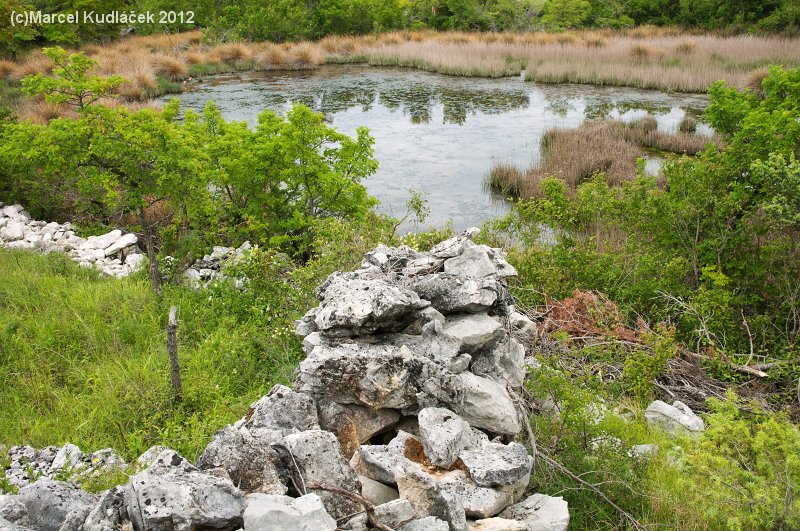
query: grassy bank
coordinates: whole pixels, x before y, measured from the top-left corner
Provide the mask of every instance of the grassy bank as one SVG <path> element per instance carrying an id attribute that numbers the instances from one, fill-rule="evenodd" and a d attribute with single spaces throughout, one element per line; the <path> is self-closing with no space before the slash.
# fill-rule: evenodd
<path id="1" fill-rule="evenodd" d="M 740 35 L 730 36 L 681 32 L 674 28 L 643 27 L 626 30 L 598 30 L 520 33 L 467 33 L 463 32 L 405 31 L 354 37 L 331 36 L 316 42 L 283 43 L 241 42 L 208 45 L 201 42 L 201 32 L 128 37 L 106 46 L 84 46 L 83 51 L 98 61 L 97 72 L 103 75 L 120 74 L 129 81 L 117 90 L 123 101 L 135 103 L 183 89 L 183 83 L 190 78 L 235 71 L 314 69 L 325 63 L 365 62 L 377 66 L 399 66 L 458 76 L 497 77 L 520 75 L 524 71 L 527 80 L 548 83 L 575 83 L 623 86 L 685 92 L 704 92 L 711 83 L 721 79 L 740 87 L 757 85 L 764 75 L 766 66 L 775 64 L 791 67 L 800 65 L 800 38 Z M 17 62 L 0 61 L 0 79 L 16 82 L 27 75 L 50 71 L 49 61 L 39 52 L 33 52 Z M 59 110 L 24 104 L 19 110 L 20 116 L 42 122 Z"/>

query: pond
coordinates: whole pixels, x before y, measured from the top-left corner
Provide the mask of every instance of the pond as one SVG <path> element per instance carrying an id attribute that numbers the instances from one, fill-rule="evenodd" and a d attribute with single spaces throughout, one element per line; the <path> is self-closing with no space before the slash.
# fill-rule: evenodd
<path id="1" fill-rule="evenodd" d="M 541 85 L 518 78 L 489 79 L 452 77 L 408 69 L 371 67 L 359 65 L 326 65 L 316 70 L 293 72 L 253 72 L 213 76 L 191 84 L 179 97 L 185 107 L 200 111 L 208 100 L 216 101 L 226 119 L 254 121 L 264 108 L 283 113 L 296 101 L 324 113 L 328 121 L 339 131 L 354 136 L 357 126 L 367 126 L 375 140 L 375 153 L 380 170 L 364 182 L 369 192 L 381 201 L 380 210 L 402 218 L 411 189 L 423 191 L 432 212 L 425 225 L 441 226 L 451 220 L 455 229 L 467 228 L 508 211 L 509 203 L 503 198 L 493 197 L 484 186 L 486 176 L 494 162 L 506 162 L 526 167 L 540 159 L 540 137 L 551 128 L 576 128 L 586 120 L 609 118 L 630 120 L 647 115 L 655 116 L 660 130 L 675 131 L 685 112 L 698 118 L 708 101 L 704 95 L 672 94 L 626 88 L 579 85 Z M 648 171 L 657 171 L 659 160 L 649 160 Z M 708 128 L 701 123 L 698 132 L 708 132 Z"/>

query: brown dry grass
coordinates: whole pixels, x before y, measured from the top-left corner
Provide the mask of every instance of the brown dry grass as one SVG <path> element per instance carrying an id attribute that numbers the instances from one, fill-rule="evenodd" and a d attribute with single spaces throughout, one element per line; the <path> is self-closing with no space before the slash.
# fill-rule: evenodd
<path id="1" fill-rule="evenodd" d="M 311 43 L 301 43 L 289 50 L 289 61 L 294 68 L 301 69 L 313 69 L 324 63 L 325 58 L 319 47 Z"/>
<path id="2" fill-rule="evenodd" d="M 241 43 L 228 43 L 217 47 L 215 51 L 220 60 L 226 63 L 249 60 L 252 56 L 252 52 L 248 45 Z"/>
<path id="3" fill-rule="evenodd" d="M 17 66 L 13 61 L 5 60 L 0 59 L 0 79 L 11 79 L 15 73 Z"/>
<path id="4" fill-rule="evenodd" d="M 172 81 L 182 81 L 188 78 L 188 67 L 185 58 L 177 56 L 158 54 L 153 57 L 152 62 L 154 69 L 156 73 L 163 76 Z"/>
<path id="5" fill-rule="evenodd" d="M 549 83 L 576 83 L 627 86 L 685 92 L 704 92 L 710 84 L 720 79 L 744 88 L 751 73 L 769 64 L 779 64 L 789 67 L 800 66 L 800 39 L 744 35 L 728 36 L 683 33 L 673 28 L 642 27 L 626 31 L 599 30 L 558 33 L 517 33 L 487 34 L 452 32 L 436 33 L 397 32 L 378 36 L 374 44 L 359 46 L 350 54 L 355 62 L 365 60 L 371 64 L 405 66 L 454 75 L 495 77 L 517 75 L 524 71 L 528 80 Z"/>
<path id="6" fill-rule="evenodd" d="M 551 176 L 564 180 L 570 193 L 574 194 L 578 186 L 596 174 L 602 173 L 610 185 L 617 186 L 636 177 L 637 159 L 644 156 L 644 148 L 680 154 L 693 155 L 704 149 L 710 142 L 719 144 L 720 140 L 682 132 L 666 133 L 658 131 L 655 119 L 648 117 L 629 123 L 610 121 L 588 123 L 577 129 L 568 130 L 558 129 L 549 131 L 543 136 L 541 144 L 542 152 L 540 165 L 524 170 L 506 163 L 497 163 L 491 169 L 487 179 L 490 189 L 508 196 L 523 198 L 537 197 L 541 194 L 540 183 L 546 177 Z"/>
<path id="7" fill-rule="evenodd" d="M 67 117 L 73 117 L 77 114 L 67 106 L 48 102 L 41 98 L 35 98 L 28 101 L 20 110 L 18 117 L 20 121 L 27 121 L 41 125 L 47 125 L 52 119 Z"/>

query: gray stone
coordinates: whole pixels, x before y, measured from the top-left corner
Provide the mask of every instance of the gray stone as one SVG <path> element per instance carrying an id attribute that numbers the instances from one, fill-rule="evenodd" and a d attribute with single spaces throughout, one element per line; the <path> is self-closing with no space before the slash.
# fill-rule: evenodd
<path id="1" fill-rule="evenodd" d="M 327 513 L 320 497 L 315 494 L 308 494 L 298 498 L 276 495 L 268 495 L 260 493 L 247 495 L 247 507 L 243 515 L 245 531 L 332 531 L 336 529 L 336 521 Z"/>
<path id="2" fill-rule="evenodd" d="M 408 286 L 423 299 L 430 301 L 434 308 L 444 314 L 457 313 L 474 313 L 487 310 L 497 303 L 501 289 L 496 280 L 490 277 L 481 279 L 467 278 L 443 273 L 412 278 Z"/>
<path id="3" fill-rule="evenodd" d="M 251 405 L 248 413 L 243 420 L 245 425 L 254 437 L 264 436 L 277 438 L 289 434 L 309 430 L 316 430 L 320 428 L 317 414 L 316 405 L 312 397 L 306 394 L 298 392 L 281 385 L 275 385 L 269 393 Z"/>
<path id="4" fill-rule="evenodd" d="M 415 510 L 409 501 L 405 499 L 397 499 L 375 506 L 375 516 L 379 521 L 390 528 L 395 529 L 414 519 L 416 515 Z"/>
<path id="5" fill-rule="evenodd" d="M 468 372 L 458 375 L 462 382 L 465 393 L 463 408 L 459 413 L 471 426 L 488 430 L 495 433 L 511 435 L 518 434 L 521 428 L 515 407 L 506 389 L 490 379 L 481 377 Z"/>
<path id="6" fill-rule="evenodd" d="M 512 330 L 518 337 L 524 341 L 535 341 L 538 337 L 538 326 L 529 317 L 517 311 L 512 311 L 509 316 L 509 322 L 512 328 Z"/>
<path id="7" fill-rule="evenodd" d="M 671 433 L 683 433 L 693 435 L 698 435 L 704 432 L 705 428 L 703 420 L 695 414 L 683 403 L 679 401 L 675 401 L 672 406 L 657 399 L 649 405 L 644 414 L 647 423 L 658 427 Z"/>
<path id="8" fill-rule="evenodd" d="M 361 484 L 356 473 L 341 453 L 336 438 L 332 433 L 320 430 L 311 430 L 286 436 L 277 444 L 288 451 L 291 461 L 297 468 L 304 484 L 314 483 L 331 485 L 355 493 L 360 493 Z M 347 497 L 322 490 L 316 490 L 309 488 L 311 492 L 316 492 L 322 499 L 328 512 L 336 519 L 358 512 L 362 507 Z"/>
<path id="9" fill-rule="evenodd" d="M 311 394 L 320 402 L 334 402 L 344 404 L 360 404 L 376 409 L 404 409 L 417 407 L 417 394 L 428 380 L 440 378 L 443 368 L 423 356 L 415 355 L 405 346 L 400 347 L 352 343 L 348 343 L 333 347 L 319 345 L 300 363 L 297 373 L 295 389 Z"/>
<path id="10" fill-rule="evenodd" d="M 478 485 L 487 487 L 517 484 L 523 478 L 530 475 L 533 461 L 523 445 L 512 442 L 507 445 L 496 443 L 485 443 L 481 447 L 462 451 L 460 456 L 465 466 L 469 469 L 470 475 Z"/>
<path id="11" fill-rule="evenodd" d="M 566 531 L 569 523 L 569 515 L 567 503 L 562 497 L 553 497 L 536 493 L 525 500 L 508 508 L 500 514 L 501 518 L 516 520 L 525 524 L 528 531 Z"/>
<path id="12" fill-rule="evenodd" d="M 154 445 L 144 452 L 137 458 L 136 463 L 136 469 L 141 470 L 147 468 L 153 464 L 162 452 L 169 449 L 168 447 L 160 445 Z"/>
<path id="13" fill-rule="evenodd" d="M 659 448 L 658 444 L 643 444 L 639 445 L 635 445 L 629 450 L 628 455 L 633 458 L 648 457 L 652 456 L 657 455 Z"/>
<path id="14" fill-rule="evenodd" d="M 320 424 L 322 428 L 335 434 L 339 442 L 344 456 L 348 459 L 357 451 L 360 444 L 366 442 L 375 435 L 383 432 L 392 427 L 400 418 L 399 412 L 392 409 L 373 409 L 365 406 L 330 403 L 319 406 Z"/>
<path id="15" fill-rule="evenodd" d="M 449 365 L 448 369 L 451 373 L 456 374 L 460 374 L 468 369 L 472 359 L 471 355 L 465 353 L 460 355 L 453 359 Z"/>
<path id="16" fill-rule="evenodd" d="M 98 502 L 89 514 L 84 523 L 82 531 L 118 531 L 127 520 L 127 511 L 125 507 L 124 490 L 125 487 L 115 487 L 102 493 Z"/>
<path id="17" fill-rule="evenodd" d="M 20 501 L 18 496 L 7 494 L 0 494 L 0 516 L 10 522 L 19 522 L 25 520 L 27 517 L 27 507 Z"/>
<path id="18" fill-rule="evenodd" d="M 470 531 L 528 531 L 528 527 L 524 523 L 509 519 L 494 517 L 490 518 L 478 520 L 470 525 Z"/>
<path id="19" fill-rule="evenodd" d="M 506 382 L 513 388 L 520 388 L 524 381 L 526 370 L 524 361 L 525 349 L 519 341 L 506 336 L 503 340 L 489 349 L 473 355 L 471 366 L 471 371 L 476 374 L 489 377 L 498 377 Z"/>
<path id="20" fill-rule="evenodd" d="M 430 462 L 442 468 L 450 468 L 458 458 L 460 453 L 468 444 L 471 438 L 471 430 L 470 425 L 452 411 L 442 408 L 426 408 L 421 410 L 418 417 L 420 433 L 420 437 L 426 456 Z"/>
<path id="21" fill-rule="evenodd" d="M 85 249 L 96 249 L 103 250 L 109 247 L 122 237 L 122 231 L 115 229 L 108 233 L 98 236 L 91 236 L 86 239 L 84 246 Z"/>
<path id="22" fill-rule="evenodd" d="M 505 335 L 504 329 L 498 320 L 491 317 L 485 312 L 469 315 L 456 315 L 448 317 L 443 329 L 443 334 L 458 342 L 460 351 L 472 353 L 479 350 L 489 348 Z"/>
<path id="23" fill-rule="evenodd" d="M 435 517 L 431 516 L 412 521 L 400 527 L 398 531 L 449 531 L 450 527 L 447 522 Z"/>
<path id="24" fill-rule="evenodd" d="M 130 246 L 134 245 L 139 241 L 136 235 L 132 233 L 129 233 L 124 235 L 108 247 L 104 249 L 105 256 L 110 256 L 115 254 Z"/>
<path id="25" fill-rule="evenodd" d="M 377 481 L 364 476 L 358 476 L 362 486 L 361 491 L 363 497 L 374 505 L 379 505 L 384 504 L 399 498 L 399 494 L 396 489 Z"/>
<path id="26" fill-rule="evenodd" d="M 285 494 L 288 490 L 281 480 L 283 472 L 280 456 L 269 444 L 277 442 L 278 438 L 261 437 L 256 438 L 244 427 L 239 429 L 229 426 L 216 433 L 197 462 L 197 467 L 203 470 L 222 468 L 227 471 L 234 485 L 246 492 L 261 492 L 271 494 Z"/>
<path id="27" fill-rule="evenodd" d="M 201 472 L 173 450 L 164 450 L 155 459 L 150 467 L 131 478 L 124 493 L 126 510 L 136 529 L 145 529 L 149 531 L 190 531 L 196 529 L 211 529 L 230 530 L 241 526 L 245 505 L 243 492 L 236 488 L 228 478 Z"/>
<path id="28" fill-rule="evenodd" d="M 445 273 L 466 277 L 481 278 L 496 274 L 497 269 L 485 249 L 480 246 L 474 244 L 470 241 L 466 241 L 461 252 L 458 256 L 448 259 L 444 263 L 444 269 Z"/>
<path id="29" fill-rule="evenodd" d="M 59 449 L 51 464 L 49 473 L 52 475 L 58 472 L 65 473 L 69 473 L 75 469 L 81 467 L 81 460 L 85 455 L 78 446 L 67 442 L 64 446 Z"/>
<path id="30" fill-rule="evenodd" d="M 19 490 L 18 500 L 26 507 L 29 526 L 39 531 L 79 531 L 95 503 L 94 497 L 71 483 L 61 482 L 44 477 Z"/>
<path id="31" fill-rule="evenodd" d="M 387 445 L 362 445 L 352 458 L 350 462 L 354 470 L 360 475 L 388 485 L 396 485 L 395 474 L 398 459 L 407 453 L 407 446 L 415 445 L 422 449 L 422 444 L 418 438 L 406 432 L 400 431 L 394 439 Z"/>
<path id="32" fill-rule="evenodd" d="M 403 287 L 392 285 L 382 279 L 366 279 L 356 278 L 350 279 L 334 274 L 327 282 L 322 292 L 323 299 L 315 313 L 315 322 L 320 331 L 332 336 L 342 337 L 364 335 L 380 331 L 399 331 L 406 327 L 413 319 L 414 312 L 426 306 L 416 293 Z"/>
<path id="33" fill-rule="evenodd" d="M 445 489 L 417 464 L 403 458 L 397 465 L 396 478 L 401 498 L 408 500 L 414 508 L 418 517 L 434 516 L 447 522 L 451 531 L 467 531 L 466 517 L 463 506 L 460 500 Z"/>
<path id="34" fill-rule="evenodd" d="M 26 529 L 15 523 L 13 523 L 0 516 L 0 531 L 27 531 Z"/>

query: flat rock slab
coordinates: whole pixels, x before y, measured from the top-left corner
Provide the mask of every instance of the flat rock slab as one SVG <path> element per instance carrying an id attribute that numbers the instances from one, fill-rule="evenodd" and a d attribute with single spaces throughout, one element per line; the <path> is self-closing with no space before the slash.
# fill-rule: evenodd
<path id="1" fill-rule="evenodd" d="M 523 501 L 508 508 L 500 514 L 501 518 L 516 520 L 525 524 L 528 531 L 566 531 L 569 523 L 569 515 L 567 502 L 561 497 L 553 497 L 536 493 Z"/>
<path id="2" fill-rule="evenodd" d="M 247 506 L 243 518 L 245 531 L 334 531 L 336 527 L 336 520 L 327 513 L 320 497 L 315 494 L 308 494 L 298 498 L 276 495 L 269 495 L 257 493 L 246 496 Z"/>

